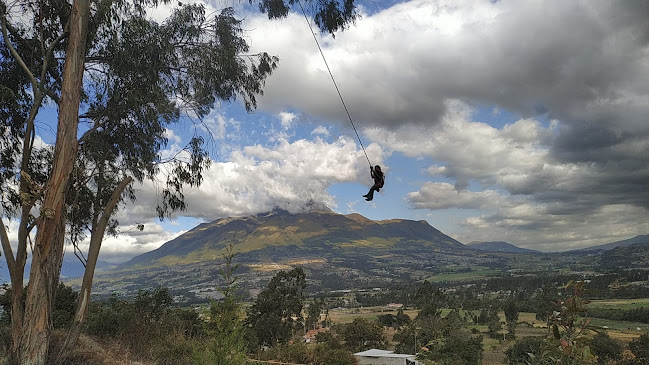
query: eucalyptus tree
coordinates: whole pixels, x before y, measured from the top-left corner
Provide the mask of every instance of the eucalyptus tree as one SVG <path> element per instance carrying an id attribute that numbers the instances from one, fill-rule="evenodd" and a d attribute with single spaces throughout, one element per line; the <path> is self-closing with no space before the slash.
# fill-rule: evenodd
<path id="1" fill-rule="evenodd" d="M 306 286 L 306 276 L 302 268 L 298 267 L 288 271 L 279 271 L 270 281 L 267 288 L 258 295 L 254 303 L 247 309 L 246 318 L 247 323 L 254 333 L 259 347 L 264 346 L 272 347 L 281 344 L 287 344 L 295 328 L 301 322 L 304 303 L 304 290 Z"/>
<path id="2" fill-rule="evenodd" d="M 12 289 L 12 361 L 23 364 L 42 364 L 47 361 L 52 306 L 58 281 L 66 237 L 74 243 L 87 236 L 91 242 L 84 263 L 86 268 L 73 325 L 59 360 L 74 346 L 87 312 L 94 271 L 104 234 L 116 228 L 114 213 L 124 199 L 135 199 L 134 182 L 159 181 L 160 198 L 156 213 L 162 218 L 177 210 L 186 209 L 182 187 L 199 185 L 210 160 L 198 129 L 183 151 L 164 161 L 159 152 L 167 146 L 166 132 L 174 123 L 201 122 L 217 100 L 232 101 L 240 98 L 248 111 L 254 110 L 265 80 L 277 66 L 278 59 L 265 53 L 251 55 L 234 10 L 228 7 L 211 15 L 201 4 L 174 5 L 170 17 L 159 23 L 147 17 L 147 10 L 170 2 L 165 0 L 89 0 L 11 1 L 1 0 L 0 5 L 1 42 L 0 47 L 0 194 L 0 241 L 10 274 Z M 319 0 L 308 5 L 319 29 L 333 33 L 356 19 L 354 0 Z M 55 106 L 58 113 L 55 145 L 40 144 L 37 114 L 47 104 Z M 252 2 L 272 19 L 286 16 L 296 0 L 261 0 Z M 21 303 L 28 247 L 31 247 L 31 268 L 24 309 Z M 18 221 L 17 246 L 11 247 L 5 219 Z"/>

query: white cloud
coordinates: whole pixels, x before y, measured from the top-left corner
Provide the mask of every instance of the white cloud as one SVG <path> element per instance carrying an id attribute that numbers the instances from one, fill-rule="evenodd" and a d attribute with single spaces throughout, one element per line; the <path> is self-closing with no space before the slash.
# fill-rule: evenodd
<path id="1" fill-rule="evenodd" d="M 438 183 L 428 182 L 417 192 L 408 193 L 407 199 L 414 208 L 421 209 L 429 209 L 433 210 L 440 209 L 456 208 L 469 209 L 481 209 L 500 204 L 501 197 L 496 191 L 490 190 L 477 192 L 465 190 L 458 190 L 453 185 L 446 183 Z"/>
<path id="2" fill-rule="evenodd" d="M 177 144 L 181 142 L 183 140 L 178 136 L 177 136 L 173 130 L 166 128 L 165 127 L 164 136 L 167 140 L 173 144 Z"/>
<path id="3" fill-rule="evenodd" d="M 99 259 L 106 262 L 119 263 L 123 262 L 137 255 L 154 250 L 169 241 L 186 232 L 182 230 L 178 232 L 170 232 L 166 230 L 159 224 L 152 221 L 143 222 L 144 229 L 140 231 L 136 224 L 132 225 L 122 225 L 119 229 L 119 234 L 115 236 L 106 235 L 103 241 Z M 87 258 L 89 240 L 89 236 L 77 245 Z M 74 249 L 71 244 L 67 244 L 65 248 L 65 252 L 73 253 Z"/>
<path id="4" fill-rule="evenodd" d="M 547 160 L 548 147 L 541 144 L 551 132 L 532 120 L 520 120 L 500 130 L 485 123 L 471 121 L 472 111 L 467 105 L 456 101 L 448 103 L 448 111 L 442 119 L 439 125 L 429 126 L 407 125 L 394 130 L 376 127 L 367 129 L 365 132 L 372 140 L 411 157 L 428 156 L 437 161 L 444 161 L 443 165 L 435 165 L 427 170 L 432 174 L 439 174 L 454 179 L 459 186 L 465 186 L 470 181 L 476 181 L 485 186 L 494 186 L 510 175 L 520 173 L 526 174 L 542 169 Z"/>
<path id="5" fill-rule="evenodd" d="M 282 138 L 275 144 L 268 147 L 259 145 L 249 146 L 233 151 L 228 162 L 214 162 L 208 170 L 204 172 L 204 182 L 199 188 L 186 189 L 184 193 L 189 209 L 182 215 L 212 220 L 221 217 L 254 214 L 280 208 L 293 212 L 302 211 L 310 201 L 335 208 L 335 199 L 327 193 L 328 187 L 336 183 L 353 181 L 367 182 L 367 168 L 365 156 L 352 138 L 341 137 L 330 143 L 326 142 L 319 138 L 312 140 L 299 139 L 291 142 Z M 155 185 L 148 182 L 137 188 L 138 199 L 134 205 L 128 207 L 128 217 L 119 215 L 120 223 L 124 217 L 131 224 L 134 219 L 148 219 L 154 217 L 157 201 Z M 366 149 L 376 159 L 376 163 L 383 164 L 384 155 L 379 145 L 371 144 Z"/>
<path id="6" fill-rule="evenodd" d="M 329 130 L 325 127 L 321 125 L 317 127 L 310 133 L 313 135 L 321 135 L 327 137 L 331 134 L 330 133 Z"/>
<path id="7" fill-rule="evenodd" d="M 435 162 L 424 171 L 434 179 L 450 180 L 454 182 L 426 182 L 416 191 L 409 193 L 406 198 L 412 208 L 433 210 L 460 209 L 479 211 L 480 215 L 467 218 L 459 231 L 453 233 L 464 242 L 479 240 L 508 240 L 516 244 L 537 245 L 541 249 L 568 249 L 623 239 L 647 231 L 645 202 L 646 197 L 638 192 L 648 169 L 628 171 L 615 165 L 603 166 L 588 162 L 565 162 L 555 158 L 550 147 L 557 135 L 557 122 L 552 122 L 546 127 L 534 119 L 522 119 L 498 128 L 473 120 L 472 109 L 462 103 L 453 102 L 448 105 L 447 112 L 438 126 L 405 126 L 392 130 L 376 127 L 365 130 L 370 139 L 392 151 L 397 151 L 414 158 L 425 157 Z M 617 154 L 631 156 L 649 145 L 642 141 L 615 147 Z M 610 222 L 606 224 L 606 213 L 617 212 L 617 217 L 609 217 Z M 564 247 L 554 246 L 563 238 L 569 243 Z"/>
<path id="8" fill-rule="evenodd" d="M 289 129 L 294 123 L 296 121 L 297 117 L 294 113 L 286 112 L 280 112 L 277 116 L 280 120 L 282 128 L 285 130 Z"/>
<path id="9" fill-rule="evenodd" d="M 462 242 L 500 240 L 510 242 L 528 248 L 544 251 L 563 251 L 582 248 L 595 245 L 608 243 L 647 233 L 649 229 L 649 223 L 646 219 L 646 211 L 641 208 L 625 204 L 610 204 L 602 207 L 590 214 L 552 216 L 540 211 L 538 207 L 527 205 L 520 205 L 508 211 L 504 210 L 488 213 L 484 215 L 467 218 L 462 223 L 464 230 L 457 236 Z"/>
<path id="10" fill-rule="evenodd" d="M 648 77 L 645 19 L 638 15 L 647 5 L 586 0 L 565 2 L 561 1 L 491 2 L 475 0 L 455 1 L 414 0 L 397 4 L 372 15 L 365 14 L 354 26 L 333 38 L 321 35 L 319 40 L 352 114 L 360 124 L 369 122 L 395 126 L 410 121 L 428 123 L 437 121 L 445 113 L 445 103 L 449 98 L 479 103 L 528 115 L 549 112 L 563 120 L 596 120 L 611 124 L 606 120 L 611 111 L 619 114 L 616 124 L 645 131 L 649 130 L 639 110 L 647 111 L 646 83 L 637 82 Z M 280 67 L 268 81 L 260 106 L 273 110 L 291 106 L 315 116 L 342 121 L 346 119 L 326 69 L 303 18 L 297 13 L 280 22 L 268 21 L 264 15 L 248 17 L 253 50 L 266 50 L 281 57 Z"/>

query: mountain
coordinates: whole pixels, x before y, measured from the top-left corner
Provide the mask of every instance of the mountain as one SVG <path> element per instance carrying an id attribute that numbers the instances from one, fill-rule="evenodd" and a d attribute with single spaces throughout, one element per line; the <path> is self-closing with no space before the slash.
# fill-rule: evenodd
<path id="1" fill-rule="evenodd" d="M 620 268 L 629 269 L 636 268 L 645 270 L 649 264 L 649 241 L 645 241 L 640 243 L 620 245 L 611 249 L 602 252 L 599 256 L 599 267 L 602 269 L 615 269 Z"/>
<path id="2" fill-rule="evenodd" d="M 341 215 L 328 210 L 316 210 L 304 213 L 292 214 L 282 210 L 274 211 L 254 216 L 225 218 L 201 224 L 180 236 L 164 244 L 157 249 L 135 257 L 121 266 L 121 268 L 131 268 L 203 262 L 222 258 L 226 247 L 231 243 L 241 258 L 252 260 L 284 260 L 290 257 L 333 257 L 362 252 L 373 254 L 415 253 L 426 251 L 457 251 L 466 248 L 463 244 L 437 230 L 425 221 L 418 221 L 397 219 L 374 221 L 359 214 Z"/>
<path id="3" fill-rule="evenodd" d="M 632 246 L 633 245 L 643 243 L 649 243 L 649 235 L 639 235 L 632 238 L 601 245 L 589 247 L 581 249 L 574 251 L 606 251 L 614 249 L 618 247 Z"/>
<path id="4" fill-rule="evenodd" d="M 482 251 L 501 252 L 512 253 L 534 253 L 539 251 L 521 248 L 509 243 L 500 241 L 491 241 L 489 242 L 472 242 L 466 245 L 468 248 L 477 250 Z"/>
<path id="5" fill-rule="evenodd" d="M 72 278 L 82 277 L 86 268 L 73 253 L 65 252 L 62 264 L 60 277 L 64 280 Z M 9 272 L 6 266 L 6 262 L 0 261 L 0 283 L 9 283 L 10 279 Z M 98 260 L 96 266 L 96 270 L 98 273 L 115 268 L 117 265 L 103 261 Z M 24 273 L 25 273 L 25 280 L 27 280 L 29 276 L 31 268 L 31 259 L 26 262 Z"/>

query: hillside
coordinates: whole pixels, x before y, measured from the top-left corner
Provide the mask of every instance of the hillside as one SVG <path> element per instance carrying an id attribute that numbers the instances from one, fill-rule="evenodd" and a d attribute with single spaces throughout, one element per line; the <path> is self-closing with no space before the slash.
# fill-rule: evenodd
<path id="1" fill-rule="evenodd" d="M 649 243 L 649 235 L 639 235 L 632 238 L 628 239 L 600 245 L 590 247 L 581 249 L 575 251 L 606 251 L 614 249 L 618 247 L 631 246 L 636 244 L 645 243 Z"/>
<path id="2" fill-rule="evenodd" d="M 278 210 L 253 216 L 225 218 L 202 224 L 153 251 L 137 256 L 113 270 L 103 272 L 95 277 L 93 292 L 106 298 L 116 292 L 133 293 L 138 290 L 163 286 L 184 300 L 198 300 L 219 297 L 218 289 L 222 284 L 221 271 L 227 246 L 232 244 L 236 255 L 233 260 L 237 266 L 237 285 L 243 296 L 252 297 L 279 270 L 288 270 L 297 266 L 303 267 L 308 274 L 309 290 L 315 291 L 348 289 L 352 286 L 385 287 L 430 277 L 433 273 L 448 274 L 451 279 L 460 274 L 462 280 L 485 277 L 493 272 L 490 268 L 504 266 L 503 256 L 512 254 L 481 252 L 468 249 L 461 243 L 437 230 L 425 221 L 397 219 L 374 221 L 358 214 L 342 215 L 326 210 L 316 210 L 299 214 L 290 214 L 285 211 Z M 80 280 L 70 281 L 71 285 L 80 285 Z M 477 267 L 476 272 L 471 275 L 472 267 Z"/>
<path id="3" fill-rule="evenodd" d="M 516 253 L 534 253 L 539 251 L 521 248 L 509 243 L 500 241 L 491 241 L 489 242 L 472 242 L 466 245 L 468 248 L 477 250 L 482 251 L 499 252 Z"/>
<path id="4" fill-rule="evenodd" d="M 120 267 L 125 268 L 194 263 L 220 259 L 226 246 L 232 243 L 236 252 L 248 257 L 263 255 L 268 259 L 284 259 L 288 256 L 327 256 L 335 253 L 339 258 L 356 251 L 367 251 L 371 253 L 413 253 L 432 250 L 455 251 L 465 249 L 464 245 L 431 226 L 425 221 L 417 221 L 397 219 L 378 221 L 368 219 L 359 214 L 342 215 L 330 211 L 322 210 L 298 214 L 290 214 L 285 211 L 278 210 L 269 213 L 252 216 L 220 219 L 200 225 L 155 250 L 135 257 Z"/>
<path id="5" fill-rule="evenodd" d="M 644 269 L 649 266 L 649 242 L 644 242 L 628 245 L 621 245 L 601 253 L 599 260 L 599 266 L 603 269 L 613 269 L 623 267 L 626 269 L 639 268 Z"/>

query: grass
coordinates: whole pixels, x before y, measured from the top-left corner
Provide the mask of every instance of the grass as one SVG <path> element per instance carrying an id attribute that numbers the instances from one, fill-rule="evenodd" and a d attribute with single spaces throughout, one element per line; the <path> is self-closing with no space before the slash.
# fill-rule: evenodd
<path id="1" fill-rule="evenodd" d="M 486 268 L 468 272 L 455 272 L 443 273 L 429 277 L 430 278 L 425 279 L 430 282 L 448 282 L 467 281 L 487 278 L 499 272 L 498 270 Z"/>
<path id="2" fill-rule="evenodd" d="M 601 300 L 593 300 L 588 304 L 588 308 L 613 309 L 623 309 L 625 310 L 643 307 L 649 307 L 649 298 L 644 298 L 640 299 L 623 299 Z"/>

